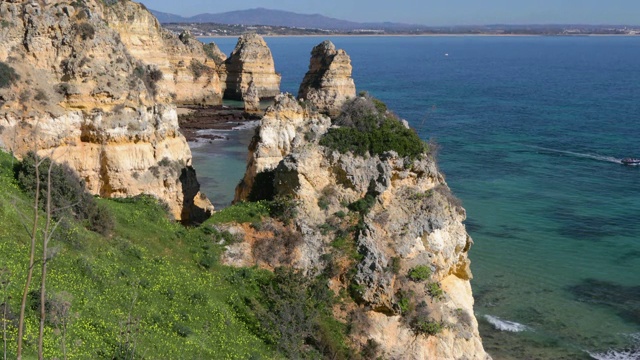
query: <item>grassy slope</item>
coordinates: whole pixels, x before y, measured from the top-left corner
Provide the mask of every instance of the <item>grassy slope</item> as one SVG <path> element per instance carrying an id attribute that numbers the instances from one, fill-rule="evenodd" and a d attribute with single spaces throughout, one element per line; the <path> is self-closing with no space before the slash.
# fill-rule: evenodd
<path id="1" fill-rule="evenodd" d="M 68 359 L 122 358 L 131 359 L 134 351 L 137 358 L 158 359 L 217 359 L 278 358 L 278 354 L 250 331 L 231 306 L 238 299 L 257 296 L 258 290 L 255 279 L 267 275 L 253 269 L 234 269 L 218 265 L 215 259 L 220 251 L 218 234 L 206 226 L 188 229 L 167 220 L 165 212 L 153 200 L 144 199 L 123 201 L 101 200 L 116 216 L 117 224 L 114 234 L 107 238 L 86 230 L 79 223 L 58 231 L 58 238 L 49 246 L 56 249 L 56 255 L 50 262 L 48 296 L 69 293 L 72 300 L 71 313 L 66 337 Z M 0 274 L 4 270 L 3 280 L 9 279 L 10 312 L 17 318 L 28 256 L 28 237 L 21 224 L 21 211 L 31 217 L 28 197 L 21 192 L 13 179 L 10 155 L 0 152 Z M 61 347 L 62 333 L 52 324 L 48 324 L 45 336 L 45 358 L 62 358 Z M 26 359 L 35 358 L 38 317 L 35 310 L 28 309 Z M 9 359 L 15 355 L 15 322 L 9 332 Z M 261 210 L 247 212 L 248 218 L 259 219 Z M 39 270 L 37 266 L 32 289 L 39 287 Z M 226 220 L 219 217 L 210 222 Z"/>

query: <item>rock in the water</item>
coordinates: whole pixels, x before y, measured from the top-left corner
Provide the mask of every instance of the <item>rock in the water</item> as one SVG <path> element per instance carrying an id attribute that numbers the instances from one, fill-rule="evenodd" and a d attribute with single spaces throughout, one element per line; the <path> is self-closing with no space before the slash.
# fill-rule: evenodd
<path id="1" fill-rule="evenodd" d="M 128 40 L 161 39 L 157 21 L 138 4 L 121 1 L 109 7 L 99 0 L 86 0 L 73 6 L 58 2 L 39 3 L 30 1 L 0 2 L 0 12 L 3 20 L 11 24 L 0 32 L 0 62 L 13 69 L 20 77 L 0 90 L 0 147 L 19 156 L 34 150 L 59 162 L 68 164 L 84 180 L 89 192 L 105 197 L 127 197 L 144 193 L 153 195 L 167 203 L 175 218 L 187 220 L 199 212 L 212 210 L 210 202 L 199 194 L 199 186 L 191 164 L 192 156 L 185 138 L 179 133 L 176 109 L 162 87 L 165 73 L 160 68 L 160 64 L 169 61 L 154 49 L 147 49 L 149 59 L 156 59 L 159 63 L 138 61 L 136 56 L 145 57 L 142 47 L 133 47 L 123 39 L 124 28 L 133 29 Z M 110 17 L 114 8 L 121 6 L 122 20 L 131 22 L 122 28 Z"/>
<path id="2" fill-rule="evenodd" d="M 267 98 L 273 98 L 280 93 L 279 87 L 280 87 L 281 76 L 276 73 L 273 58 L 271 52 L 263 38 L 256 34 L 247 34 L 240 37 L 236 46 L 229 58 L 225 62 L 223 68 L 220 73 L 226 85 L 226 89 L 223 96 L 228 99 L 242 100 L 247 92 L 251 82 L 253 82 L 258 92 L 258 96 L 262 99 Z"/>
<path id="3" fill-rule="evenodd" d="M 298 95 L 299 98 L 308 101 L 317 108 L 320 112 L 328 114 L 331 116 L 336 116 L 347 99 L 356 97 L 356 90 L 354 82 L 351 76 L 352 72 L 352 68 L 350 58 L 344 50 L 337 50 L 331 41 L 326 40 L 314 48 L 311 53 L 311 57 L 309 69 L 301 83 Z"/>
<path id="4" fill-rule="evenodd" d="M 252 113 L 256 113 L 260 112 L 260 98 L 256 87 L 254 82 L 250 82 L 247 92 L 244 97 L 244 107 L 246 112 Z"/>

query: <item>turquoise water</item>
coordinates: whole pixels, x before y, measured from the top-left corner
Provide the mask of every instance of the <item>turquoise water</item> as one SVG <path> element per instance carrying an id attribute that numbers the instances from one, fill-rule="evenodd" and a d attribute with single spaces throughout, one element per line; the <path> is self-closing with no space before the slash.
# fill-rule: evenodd
<path id="1" fill-rule="evenodd" d="M 640 156 L 637 139 L 640 122 L 640 70 L 640 38 L 616 37 L 338 37 L 330 39 L 351 55 L 357 89 L 369 91 L 410 122 L 424 139 L 435 138 L 442 146 L 438 160 L 451 188 L 462 200 L 468 213 L 467 229 L 476 242 L 471 251 L 474 295 L 485 347 L 497 359 L 640 359 L 640 167 L 625 167 L 616 162 L 624 156 Z M 207 147 L 193 149 L 195 166 L 206 193 L 221 203 L 230 201 L 232 190 L 244 172 L 246 149 L 252 131 L 237 132 L 238 142 L 219 142 L 219 154 Z M 322 38 L 267 38 L 279 71 L 283 76 L 282 90 L 295 93 L 307 68 L 310 49 Z M 214 39 L 223 51 L 230 54 L 236 39 Z M 224 174 L 214 174 L 219 165 L 225 166 Z M 496 319 L 518 323 L 511 326 Z"/>

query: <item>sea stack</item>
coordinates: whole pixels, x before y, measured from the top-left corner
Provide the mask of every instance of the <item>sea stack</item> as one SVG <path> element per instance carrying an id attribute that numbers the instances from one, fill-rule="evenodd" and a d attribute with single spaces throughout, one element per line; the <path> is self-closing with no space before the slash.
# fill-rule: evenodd
<path id="1" fill-rule="evenodd" d="M 187 220 L 212 209 L 210 202 L 199 191 L 199 185 L 191 165 L 192 156 L 186 140 L 179 132 L 176 109 L 163 86 L 171 64 L 167 57 L 152 47 L 134 46 L 122 38 L 163 41 L 163 34 L 157 22 L 149 12 L 138 4 L 127 2 L 107 6 L 103 1 L 88 0 L 71 5 L 58 2 L 0 2 L 0 13 L 7 24 L 0 33 L 0 66 L 11 75 L 10 81 L 0 83 L 0 147 L 21 157 L 31 150 L 68 165 L 84 180 L 89 192 L 104 197 L 129 197 L 148 193 L 167 203 L 175 219 Z M 116 7 L 123 19 L 131 19 L 127 26 L 107 21 Z M 123 36 L 125 29 L 129 29 L 131 37 Z M 144 49 L 150 52 L 146 57 Z"/>
<path id="2" fill-rule="evenodd" d="M 309 69 L 304 78 L 299 88 L 298 97 L 309 102 L 313 105 L 321 112 L 333 116 L 338 115 L 342 106 L 346 100 L 356 96 L 356 90 L 354 82 L 352 78 L 352 68 L 350 58 L 344 50 L 336 50 L 335 45 L 327 39 L 312 49 Z"/>
<path id="3" fill-rule="evenodd" d="M 243 100 L 251 82 L 255 84 L 260 99 L 273 98 L 280 93 L 280 86 L 281 76 L 276 73 L 273 57 L 271 52 L 263 38 L 256 34 L 247 34 L 240 37 L 235 48 L 228 59 L 226 60 L 220 73 L 223 78 L 226 85 L 226 89 L 224 93 L 224 99 Z"/>

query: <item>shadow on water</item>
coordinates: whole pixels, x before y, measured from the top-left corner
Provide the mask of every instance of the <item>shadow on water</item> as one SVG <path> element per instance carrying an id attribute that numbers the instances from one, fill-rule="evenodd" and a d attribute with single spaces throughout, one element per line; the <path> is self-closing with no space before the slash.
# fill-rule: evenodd
<path id="1" fill-rule="evenodd" d="M 627 286 L 606 281 L 588 278 L 575 285 L 571 286 L 567 289 L 578 301 L 599 306 L 604 306 L 613 309 L 623 321 L 635 324 L 640 326 L 640 286 Z"/>

